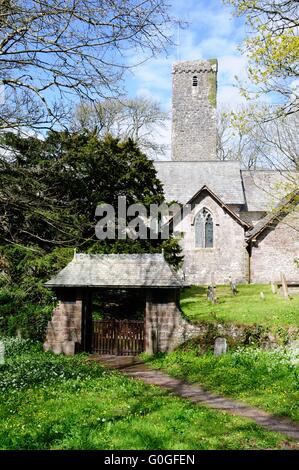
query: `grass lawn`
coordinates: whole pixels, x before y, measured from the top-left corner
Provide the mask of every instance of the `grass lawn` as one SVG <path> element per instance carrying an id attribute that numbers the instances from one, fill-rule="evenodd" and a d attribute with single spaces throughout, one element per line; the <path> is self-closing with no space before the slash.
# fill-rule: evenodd
<path id="1" fill-rule="evenodd" d="M 238 285 L 238 295 L 233 296 L 229 286 L 217 286 L 216 291 L 219 302 L 213 306 L 207 299 L 207 288 L 199 286 L 193 286 L 182 291 L 181 300 L 181 307 L 186 316 L 193 321 L 212 321 L 219 320 L 247 324 L 251 324 L 255 323 L 269 327 L 273 326 L 280 327 L 293 325 L 299 327 L 299 296 L 295 296 L 287 300 L 278 294 L 272 294 L 270 285 Z M 260 292 L 264 292 L 265 296 L 265 300 L 260 299 Z"/>
<path id="2" fill-rule="evenodd" d="M 181 449 L 282 449 L 289 443 L 286 437 L 266 431 L 250 421 L 192 404 L 187 401 L 170 395 L 156 387 L 146 385 L 124 376 L 117 372 L 106 371 L 98 364 L 86 361 L 85 355 L 69 358 L 39 351 L 26 346 L 26 341 L 21 348 L 16 341 L 11 349 L 8 341 L 6 363 L 0 366 L 0 449 L 155 449 Z"/>
<path id="3" fill-rule="evenodd" d="M 180 349 L 168 354 L 162 354 L 152 358 L 147 358 L 151 366 L 162 369 L 171 375 L 191 383 L 199 383 L 205 388 L 216 392 L 222 395 L 235 398 L 259 407 L 269 412 L 289 417 L 295 421 L 299 421 L 299 355 L 282 350 L 270 351 L 249 347 L 233 350 L 222 356 L 216 358 L 211 351 L 203 355 L 198 355 L 198 347 L 191 342 L 189 346 L 185 345 L 184 349 Z"/>

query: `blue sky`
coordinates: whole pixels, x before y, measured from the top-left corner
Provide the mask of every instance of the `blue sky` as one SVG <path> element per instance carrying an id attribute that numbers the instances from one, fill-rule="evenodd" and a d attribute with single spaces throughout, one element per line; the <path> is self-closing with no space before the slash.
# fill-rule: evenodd
<path id="1" fill-rule="evenodd" d="M 245 79 L 246 58 L 236 49 L 244 37 L 245 29 L 242 19 L 233 17 L 231 9 L 220 0 L 172 0 L 171 14 L 189 23 L 186 27 L 174 32 L 175 40 L 179 43 L 178 47 L 173 47 L 169 52 L 168 56 L 165 54 L 150 60 L 134 69 L 134 75 L 128 73 L 125 85 L 129 94 L 133 96 L 139 95 L 148 96 L 160 102 L 165 110 L 170 110 L 171 102 L 171 67 L 174 61 L 181 60 L 218 58 L 218 106 L 236 106 L 244 101 L 235 85 L 235 76 Z M 138 59 L 136 55 L 132 60 Z"/>

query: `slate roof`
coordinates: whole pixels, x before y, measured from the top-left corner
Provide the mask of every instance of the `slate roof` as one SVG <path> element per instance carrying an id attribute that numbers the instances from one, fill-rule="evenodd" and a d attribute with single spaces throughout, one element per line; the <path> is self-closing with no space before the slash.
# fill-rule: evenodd
<path id="1" fill-rule="evenodd" d="M 262 170 L 248 171 L 250 170 L 241 172 L 243 182 L 245 198 L 248 211 L 268 211 L 274 208 L 280 201 L 284 195 L 283 192 L 282 184 L 287 183 L 290 179 L 298 178 L 299 174 L 294 172 L 292 173 L 286 171 Z"/>
<path id="2" fill-rule="evenodd" d="M 226 211 L 235 221 L 241 225 L 246 229 L 251 229 L 252 225 L 240 218 L 240 216 L 228 206 L 221 201 L 218 196 L 214 193 L 205 185 L 186 203 L 192 207 L 192 206 L 198 197 L 203 193 L 207 193 Z M 171 225 L 171 228 L 176 225 L 177 221 L 180 221 L 183 213 L 184 206 L 183 204 L 180 211 L 171 218 L 167 223 Z"/>
<path id="3" fill-rule="evenodd" d="M 167 201 L 177 201 L 182 204 L 186 204 L 203 186 L 206 186 L 222 200 L 226 205 L 239 205 L 244 206 L 241 210 L 248 211 L 267 212 L 277 205 L 284 195 L 281 187 L 283 183 L 287 183 L 290 178 L 299 178 L 299 173 L 291 173 L 286 171 L 264 170 L 241 170 L 240 162 L 236 161 L 216 161 L 194 161 L 190 162 L 176 161 L 160 161 L 154 162 L 158 177 L 163 184 L 166 198 Z"/>
<path id="4" fill-rule="evenodd" d="M 267 227 L 271 226 L 271 224 L 276 222 L 282 219 L 286 215 L 293 210 L 298 203 L 299 190 L 297 190 L 288 195 L 281 200 L 277 206 L 257 223 L 255 227 L 246 232 L 246 239 L 251 240 L 257 238 Z"/>
<path id="5" fill-rule="evenodd" d="M 194 161 L 190 162 L 172 161 L 160 161 L 155 163 L 155 167 L 157 171 L 158 177 L 164 185 L 164 191 L 166 196 L 166 200 L 171 201 L 175 200 L 180 203 L 185 204 L 205 185 L 209 187 L 219 198 L 227 204 L 243 204 L 245 203 L 241 177 L 240 176 L 240 163 L 231 161 L 227 162 L 217 161 Z"/>
<path id="6" fill-rule="evenodd" d="M 93 254 L 75 254 L 74 259 L 53 278 L 44 285 L 47 287 L 94 287 L 129 288 L 164 288 L 168 287 L 175 288 L 182 287 L 182 283 L 176 274 L 165 260 L 163 254 L 105 254 L 101 255 Z"/>

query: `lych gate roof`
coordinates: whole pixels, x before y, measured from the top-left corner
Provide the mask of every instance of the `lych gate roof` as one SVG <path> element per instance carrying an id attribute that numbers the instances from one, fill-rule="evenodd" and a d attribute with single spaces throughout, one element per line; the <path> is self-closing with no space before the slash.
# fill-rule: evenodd
<path id="1" fill-rule="evenodd" d="M 194 161 L 190 162 L 170 161 L 164 161 L 160 162 L 155 162 L 155 166 L 158 176 L 164 186 L 165 195 L 168 202 L 174 200 L 185 205 L 205 184 L 222 200 L 227 204 L 244 204 L 244 197 L 240 172 L 240 162 L 204 161 Z"/>
<path id="2" fill-rule="evenodd" d="M 169 287 L 173 288 L 182 287 L 182 283 L 176 274 L 165 260 L 163 254 L 111 254 L 107 255 L 87 254 L 75 254 L 74 259 L 53 278 L 46 283 L 46 287 L 95 287 L 128 288 L 147 288 Z"/>

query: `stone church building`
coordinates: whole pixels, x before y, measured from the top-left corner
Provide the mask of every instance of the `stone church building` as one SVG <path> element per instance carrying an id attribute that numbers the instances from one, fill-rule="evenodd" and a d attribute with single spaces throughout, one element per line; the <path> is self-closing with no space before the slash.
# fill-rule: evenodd
<path id="1" fill-rule="evenodd" d="M 216 154 L 216 105 L 217 83 L 217 60 L 209 61 L 186 61 L 173 64 L 172 126 L 172 161 L 155 161 L 155 165 L 159 178 L 164 186 L 166 200 L 191 205 L 191 212 L 172 230 L 182 233 L 181 243 L 184 257 L 183 275 L 186 283 L 191 284 L 227 283 L 231 280 L 241 283 L 266 283 L 280 280 L 281 273 L 284 273 L 288 282 L 299 282 L 299 267 L 295 260 L 299 258 L 299 215 L 296 204 L 297 194 L 288 194 L 282 199 L 282 186 L 288 182 L 289 173 L 267 169 L 249 170 L 243 169 L 239 161 L 218 161 Z"/>

